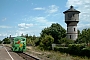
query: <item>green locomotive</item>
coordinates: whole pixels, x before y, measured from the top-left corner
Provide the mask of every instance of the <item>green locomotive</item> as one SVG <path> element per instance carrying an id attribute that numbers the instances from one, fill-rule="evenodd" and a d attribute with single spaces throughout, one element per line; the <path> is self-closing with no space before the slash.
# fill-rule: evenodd
<path id="1" fill-rule="evenodd" d="M 22 37 L 18 37 L 20 36 L 16 37 L 15 37 L 12 42 L 12 51 L 17 52 L 21 52 L 26 51 L 26 38 Z"/>

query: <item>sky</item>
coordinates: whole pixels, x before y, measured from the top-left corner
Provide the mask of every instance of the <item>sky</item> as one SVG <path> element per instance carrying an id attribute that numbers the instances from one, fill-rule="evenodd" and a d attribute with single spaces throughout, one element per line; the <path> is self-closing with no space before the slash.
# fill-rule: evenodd
<path id="1" fill-rule="evenodd" d="M 89 22 L 90 18 L 89 19 L 90 15 L 90 0 L 0 0 L 0 40 L 1 40 L 6 37 L 9 37 L 10 35 L 14 37 L 16 36 L 20 36 L 23 32 L 23 35 L 27 34 L 30 35 L 40 36 L 41 31 L 45 28 L 48 27 L 50 27 L 52 23 L 59 23 L 62 27 L 66 29 L 67 25 L 66 25 L 64 16 L 63 12 L 69 9 L 71 5 L 74 6 L 75 9 L 81 12 L 80 14 L 78 26 L 77 26 L 79 30 L 85 29 L 86 28 L 90 28 L 90 20 Z"/>

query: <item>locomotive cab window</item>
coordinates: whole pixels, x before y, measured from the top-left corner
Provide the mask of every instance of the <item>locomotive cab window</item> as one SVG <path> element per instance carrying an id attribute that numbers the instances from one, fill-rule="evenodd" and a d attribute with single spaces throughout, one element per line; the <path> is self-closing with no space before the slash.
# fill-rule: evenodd
<path id="1" fill-rule="evenodd" d="M 22 41 L 25 41 L 25 39 L 22 39 Z"/>

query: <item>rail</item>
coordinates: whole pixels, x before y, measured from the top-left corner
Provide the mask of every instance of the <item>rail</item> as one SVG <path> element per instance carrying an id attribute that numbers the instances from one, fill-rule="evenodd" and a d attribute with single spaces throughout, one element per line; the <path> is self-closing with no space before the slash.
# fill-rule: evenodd
<path id="1" fill-rule="evenodd" d="M 29 55 L 30 54 L 22 53 L 16 53 L 24 59 L 27 60 L 40 60 L 34 57 Z"/>

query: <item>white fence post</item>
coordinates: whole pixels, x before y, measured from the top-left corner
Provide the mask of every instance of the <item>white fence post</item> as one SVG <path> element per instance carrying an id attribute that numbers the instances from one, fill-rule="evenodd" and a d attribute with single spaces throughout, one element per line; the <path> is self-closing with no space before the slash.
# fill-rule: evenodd
<path id="1" fill-rule="evenodd" d="M 52 44 L 52 49 L 53 51 L 55 46 L 56 48 L 56 44 Z"/>

